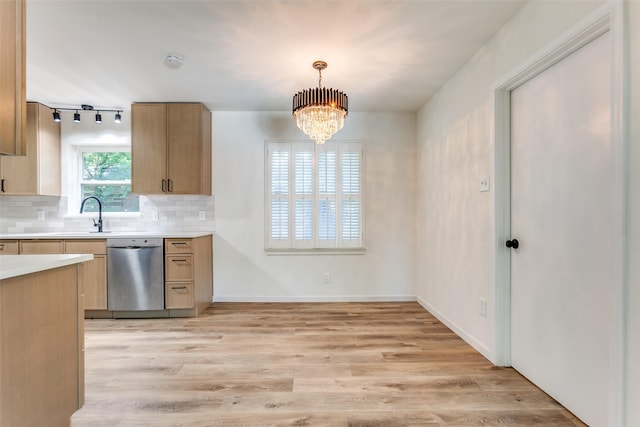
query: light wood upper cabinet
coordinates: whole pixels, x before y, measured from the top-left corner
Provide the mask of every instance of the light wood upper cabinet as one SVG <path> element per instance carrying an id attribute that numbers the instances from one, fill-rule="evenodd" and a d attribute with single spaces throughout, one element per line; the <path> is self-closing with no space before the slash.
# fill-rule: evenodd
<path id="1" fill-rule="evenodd" d="M 19 155 L 24 154 L 26 149 L 26 134 L 25 130 L 26 122 L 26 64 L 25 48 L 26 44 L 25 33 L 25 0 L 1 0 L 0 5 L 0 138 L 0 154 Z"/>
<path id="2" fill-rule="evenodd" d="M 201 103 L 137 103 L 132 105 L 132 192 L 139 194 L 196 194 L 211 195 L 211 113 Z"/>
<path id="3" fill-rule="evenodd" d="M 150 194 L 158 194 L 166 191 L 167 168 L 167 111 L 166 104 L 132 104 L 132 143 L 131 147 L 132 159 L 132 189 L 133 193 Z"/>
<path id="4" fill-rule="evenodd" d="M 61 129 L 60 124 L 53 121 L 50 108 L 38 103 L 28 102 L 27 107 L 27 154 L 23 156 L 0 156 L 0 194 L 7 195 L 46 195 L 59 196 L 61 192 Z"/>

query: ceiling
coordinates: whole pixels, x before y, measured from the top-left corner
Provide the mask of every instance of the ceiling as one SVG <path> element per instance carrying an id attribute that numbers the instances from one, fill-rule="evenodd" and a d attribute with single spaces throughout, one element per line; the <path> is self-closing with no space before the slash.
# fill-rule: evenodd
<path id="1" fill-rule="evenodd" d="M 326 60 L 330 66 L 323 72 L 323 86 L 341 89 L 349 95 L 350 111 L 416 111 L 497 31 L 523 6 L 526 0 L 379 0 L 286 1 L 264 0 L 141 0 L 133 1 L 97 0 L 27 0 L 27 99 L 61 107 L 88 103 L 98 107 L 121 107 L 127 111 L 132 102 L 174 101 L 200 101 L 213 110 L 250 111 L 285 111 L 291 109 L 291 97 L 297 91 L 318 85 L 318 74 L 311 66 L 314 60 Z M 184 56 L 184 65 L 177 70 L 166 66 L 164 60 L 170 52 Z"/>

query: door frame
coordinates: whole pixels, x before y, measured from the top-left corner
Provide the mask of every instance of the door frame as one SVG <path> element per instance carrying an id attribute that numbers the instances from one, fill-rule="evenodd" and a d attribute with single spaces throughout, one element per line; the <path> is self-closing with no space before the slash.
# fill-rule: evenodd
<path id="1" fill-rule="evenodd" d="M 625 71 L 625 65 L 628 61 L 625 47 L 625 6 L 623 1 L 615 0 L 604 4 L 557 38 L 548 46 L 514 69 L 494 85 L 493 168 L 495 186 L 493 194 L 493 280 L 494 312 L 492 362 L 498 366 L 511 366 L 511 253 L 503 243 L 511 238 L 510 183 L 510 92 L 516 88 L 608 31 L 611 32 L 612 47 L 611 148 L 612 186 L 610 204 L 613 221 L 612 228 L 612 255 L 610 301 L 609 352 L 611 370 L 609 392 L 609 425 L 623 425 L 624 409 L 625 330 L 625 274 L 627 262 L 626 227 L 626 212 L 627 168 L 626 155 L 628 140 L 626 130 L 627 104 L 624 94 L 628 89 L 628 78 Z"/>

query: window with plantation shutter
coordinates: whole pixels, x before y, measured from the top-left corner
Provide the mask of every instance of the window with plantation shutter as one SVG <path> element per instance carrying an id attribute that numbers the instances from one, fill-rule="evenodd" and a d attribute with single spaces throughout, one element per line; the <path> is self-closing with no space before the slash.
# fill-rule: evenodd
<path id="1" fill-rule="evenodd" d="M 318 146 L 312 142 L 268 142 L 266 152 L 266 204 L 266 248 L 274 250 L 346 250 L 363 248 L 363 190 L 362 186 L 363 166 L 363 150 L 360 143 L 329 142 Z"/>

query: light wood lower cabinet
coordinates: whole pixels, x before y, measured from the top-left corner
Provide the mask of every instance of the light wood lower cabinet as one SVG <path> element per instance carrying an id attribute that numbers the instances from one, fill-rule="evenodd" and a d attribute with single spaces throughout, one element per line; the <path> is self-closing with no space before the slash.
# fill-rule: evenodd
<path id="1" fill-rule="evenodd" d="M 185 283 L 177 282 L 172 283 L 167 281 L 165 289 L 166 293 L 166 300 L 165 304 L 167 309 L 178 309 L 193 308 L 195 303 L 193 289 L 193 282 L 183 282 Z"/>
<path id="2" fill-rule="evenodd" d="M 64 253 L 89 253 L 94 255 L 94 260 L 84 263 L 81 273 L 80 281 L 81 281 L 84 298 L 84 306 L 85 310 L 107 310 L 107 265 L 106 244 L 106 240 L 68 240 L 64 242 L 65 248 Z"/>
<path id="3" fill-rule="evenodd" d="M 165 264 L 165 312 L 159 311 L 157 316 L 184 317 L 198 316 L 212 303 L 213 293 L 213 258 L 212 235 L 195 238 L 164 238 Z M 32 239 L 30 240 L 0 240 L 0 254 L 94 254 L 94 260 L 83 263 L 79 271 L 79 276 L 83 299 L 83 304 L 87 317 L 111 317 L 113 313 L 107 310 L 107 259 L 106 240 L 96 239 L 70 239 L 66 240 Z"/>
<path id="4" fill-rule="evenodd" d="M 84 404 L 84 326 L 78 279 L 78 265 L 72 265 L 6 279 L 0 281 L 0 324 L 2 328 L 0 339 L 0 426 L 70 426 L 70 416 Z"/>
<path id="5" fill-rule="evenodd" d="M 15 255 L 19 254 L 19 242 L 16 240 L 0 240 L 0 255 Z"/>
<path id="6" fill-rule="evenodd" d="M 64 253 L 64 244 L 62 240 L 21 240 L 19 244 L 20 249 L 19 250 L 20 254 L 60 254 Z"/>
<path id="7" fill-rule="evenodd" d="M 200 314 L 211 304 L 213 295 L 212 242 L 211 235 L 197 238 L 187 239 L 179 239 L 169 238 L 165 239 L 165 306 L 171 312 L 171 316 L 192 316 Z"/>
<path id="8" fill-rule="evenodd" d="M 107 310 L 107 269 L 106 240 L 98 240 L 94 239 L 88 240 L 43 240 L 4 241 L 0 242 L 9 252 L 19 248 L 19 252 L 11 253 L 30 254 L 94 254 L 94 260 L 83 263 L 80 270 L 80 280 L 85 310 Z M 0 253 L 5 253 L 1 249 Z"/>

